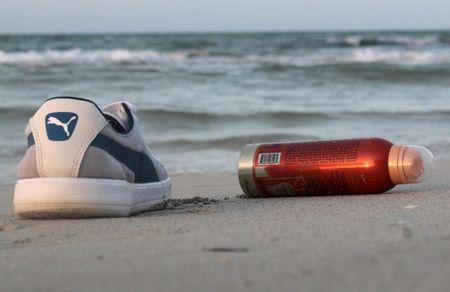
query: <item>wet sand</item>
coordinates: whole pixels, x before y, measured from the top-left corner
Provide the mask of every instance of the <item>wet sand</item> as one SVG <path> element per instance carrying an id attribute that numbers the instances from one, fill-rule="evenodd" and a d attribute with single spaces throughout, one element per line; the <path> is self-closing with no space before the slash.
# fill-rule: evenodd
<path id="1" fill-rule="evenodd" d="M 232 174 L 184 174 L 174 176 L 174 200 L 166 210 L 145 213 L 129 218 L 81 220 L 20 220 L 13 215 L 12 202 L 12 186 L 0 186 L 0 291 L 78 291 L 82 290 L 99 291 L 315 291 L 450 291 L 450 161 L 438 161 L 433 179 L 423 184 L 398 187 L 386 194 L 362 196 L 341 196 L 265 199 L 243 199 L 236 177 Z"/>

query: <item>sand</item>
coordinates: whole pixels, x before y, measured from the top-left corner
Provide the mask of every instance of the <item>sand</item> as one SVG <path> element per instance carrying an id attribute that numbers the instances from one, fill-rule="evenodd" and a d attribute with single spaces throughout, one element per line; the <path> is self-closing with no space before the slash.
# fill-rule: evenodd
<path id="1" fill-rule="evenodd" d="M 258 199 L 242 199 L 236 197 L 242 194 L 234 174 L 183 174 L 174 176 L 174 191 L 176 200 L 167 210 L 145 213 L 129 218 L 78 220 L 21 220 L 12 215 L 12 186 L 2 186 L 0 201 L 0 291 L 140 291 L 395 291 L 450 291 L 450 161 L 438 161 L 433 179 L 423 184 L 398 187 L 386 194 L 375 195 Z M 203 199 L 189 199 L 197 196 Z"/>

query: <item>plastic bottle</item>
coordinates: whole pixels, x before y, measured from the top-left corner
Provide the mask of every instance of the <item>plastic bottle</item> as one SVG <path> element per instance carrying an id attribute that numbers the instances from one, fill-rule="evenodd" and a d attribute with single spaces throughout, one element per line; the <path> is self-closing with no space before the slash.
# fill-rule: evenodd
<path id="1" fill-rule="evenodd" d="M 422 146 L 402 145 L 395 145 L 386 140 L 378 138 L 365 138 L 344 140 L 304 142 L 257 144 L 246 145 L 243 149 L 239 160 L 238 173 L 240 185 L 247 196 L 255 197 L 284 196 L 333 195 L 362 194 L 383 193 L 398 184 L 405 184 L 421 182 L 426 178 L 433 159 L 431 152 Z"/>

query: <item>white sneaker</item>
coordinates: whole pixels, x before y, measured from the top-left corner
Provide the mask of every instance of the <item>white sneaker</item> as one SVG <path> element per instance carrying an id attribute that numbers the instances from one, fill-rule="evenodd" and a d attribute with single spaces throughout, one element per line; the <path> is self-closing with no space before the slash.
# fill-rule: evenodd
<path id="1" fill-rule="evenodd" d="M 16 214 L 25 217 L 99 217 L 126 216 L 151 209 L 171 197 L 171 181 L 161 163 L 156 160 L 145 143 L 139 126 L 135 107 L 127 102 L 115 102 L 101 109 L 93 101 L 72 97 L 56 97 L 46 100 L 30 120 L 25 130 L 25 134 L 28 141 L 28 148 L 24 157 L 18 167 L 18 181 L 15 187 L 14 202 Z"/>

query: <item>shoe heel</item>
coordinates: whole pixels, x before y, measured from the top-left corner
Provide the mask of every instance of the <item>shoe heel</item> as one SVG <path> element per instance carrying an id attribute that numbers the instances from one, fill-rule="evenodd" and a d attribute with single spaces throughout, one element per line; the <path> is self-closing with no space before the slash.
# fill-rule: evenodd
<path id="1" fill-rule="evenodd" d="M 14 200 L 15 211 L 17 215 L 27 218 L 75 218 L 98 217 L 122 217 L 130 215 L 133 202 L 133 189 L 127 182 L 118 180 L 102 179 L 76 178 L 35 178 L 31 179 L 22 179 L 18 181 L 15 187 Z"/>

